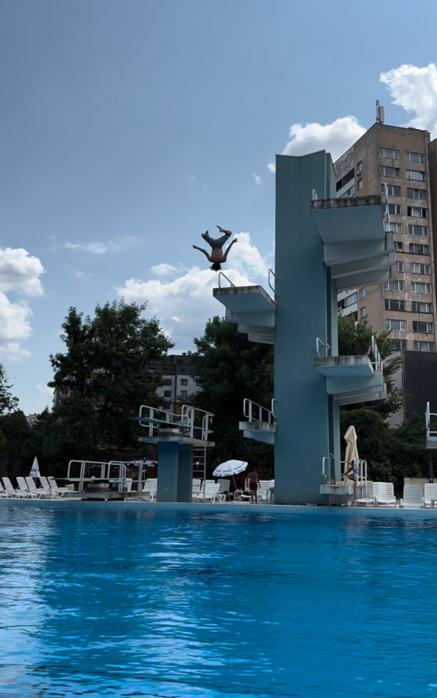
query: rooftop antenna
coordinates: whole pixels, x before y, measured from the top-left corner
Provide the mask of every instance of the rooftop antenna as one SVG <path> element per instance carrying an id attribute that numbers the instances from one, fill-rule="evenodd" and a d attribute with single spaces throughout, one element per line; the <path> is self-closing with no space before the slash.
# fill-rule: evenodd
<path id="1" fill-rule="evenodd" d="M 384 123 L 385 119 L 385 110 L 383 106 L 380 106 L 380 104 L 379 100 L 376 100 L 376 122 L 382 124 Z"/>

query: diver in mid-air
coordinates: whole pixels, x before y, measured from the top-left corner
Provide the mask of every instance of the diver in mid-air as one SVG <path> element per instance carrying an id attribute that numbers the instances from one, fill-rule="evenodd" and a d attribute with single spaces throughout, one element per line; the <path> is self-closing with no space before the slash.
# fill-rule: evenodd
<path id="1" fill-rule="evenodd" d="M 237 238 L 234 239 L 227 248 L 225 252 L 223 252 L 223 246 L 231 236 L 233 232 L 224 229 L 217 225 L 218 230 L 224 235 L 216 239 L 211 238 L 208 231 L 200 235 L 211 247 L 211 253 L 209 253 L 205 250 L 193 244 L 193 248 L 202 252 L 212 264 L 211 269 L 218 272 L 221 268 L 221 264 L 226 262 L 230 250 L 233 244 L 237 243 Z"/>

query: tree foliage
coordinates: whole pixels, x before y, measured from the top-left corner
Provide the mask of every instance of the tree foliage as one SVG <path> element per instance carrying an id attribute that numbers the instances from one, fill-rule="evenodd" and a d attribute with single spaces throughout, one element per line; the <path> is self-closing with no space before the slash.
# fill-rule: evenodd
<path id="1" fill-rule="evenodd" d="M 273 346 L 249 342 L 246 336 L 238 332 L 236 326 L 216 316 L 207 322 L 203 336 L 194 340 L 197 350 L 193 357 L 195 368 L 195 377 L 200 389 L 194 397 L 194 402 L 197 407 L 213 412 L 215 416 L 213 422 L 213 439 L 216 445 L 211 455 L 211 461 L 213 465 L 232 458 L 247 460 L 265 470 L 273 466 L 273 450 L 271 446 L 263 444 L 244 438 L 238 426 L 243 419 L 243 399 L 249 398 L 262 405 L 269 407 L 273 394 Z"/>
<path id="2" fill-rule="evenodd" d="M 96 306 L 94 318 L 86 317 L 75 308 L 71 308 L 62 326 L 63 330 L 61 337 L 66 347 L 66 352 L 49 356 L 55 377 L 49 385 L 67 396 L 54 410 L 55 418 L 51 424 L 53 443 L 58 442 L 84 456 L 95 452 L 96 448 L 111 445 L 125 446 L 137 444 L 138 429 L 131 417 L 137 415 L 141 404 L 157 404 L 156 388 L 163 382 L 161 376 L 148 370 L 148 364 L 162 361 L 167 351 L 172 345 L 161 329 L 157 320 L 141 317 L 146 305 L 129 304 L 121 301 Z"/>

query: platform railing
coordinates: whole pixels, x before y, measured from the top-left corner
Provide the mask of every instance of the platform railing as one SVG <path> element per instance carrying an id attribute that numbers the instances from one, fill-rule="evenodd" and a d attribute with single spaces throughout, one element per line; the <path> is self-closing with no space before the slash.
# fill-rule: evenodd
<path id="1" fill-rule="evenodd" d="M 325 347 L 325 356 L 329 356 L 329 350 L 331 349 L 330 345 L 326 343 L 318 337 L 316 339 L 316 352 L 318 357 L 322 356 L 321 355 L 320 352 L 320 348 L 321 346 Z"/>
<path id="2" fill-rule="evenodd" d="M 245 398 L 243 402 L 243 413 L 245 418 L 250 422 L 265 422 L 270 424 L 274 424 L 274 420 L 273 409 L 272 411 L 265 407 L 249 399 Z"/>
<path id="3" fill-rule="evenodd" d="M 344 483 L 345 479 L 349 479 L 353 480 L 355 485 L 361 487 L 367 485 L 367 470 L 368 468 L 367 461 L 357 458 L 359 459 L 355 459 L 357 462 L 357 468 L 355 472 L 349 476 L 345 476 L 344 472 L 347 461 L 341 461 L 341 466 L 342 472 L 341 479 Z"/>
<path id="4" fill-rule="evenodd" d="M 219 288 L 223 288 L 221 284 L 221 279 L 224 278 L 228 282 L 231 287 L 235 287 L 235 285 L 224 272 L 220 271 L 218 275 L 218 282 Z"/>
<path id="5" fill-rule="evenodd" d="M 430 411 L 430 404 L 431 403 L 427 402 L 426 407 L 426 439 L 427 443 L 431 438 L 436 438 L 437 436 L 437 431 L 433 430 L 431 430 L 431 417 L 435 417 L 437 422 L 437 413 L 434 413 Z"/>
<path id="6" fill-rule="evenodd" d="M 106 462 L 71 460 L 68 465 L 67 470 L 67 480 L 70 482 L 78 482 L 78 492 L 83 491 L 84 483 L 96 480 L 106 480 L 113 482 L 120 483 L 120 480 L 123 480 L 123 474 L 122 469 L 119 468 L 118 477 L 110 477 L 110 467 L 111 462 Z M 74 476 L 74 471 L 77 465 L 79 465 L 77 476 Z"/>
<path id="7" fill-rule="evenodd" d="M 181 405 L 181 412 L 177 414 L 156 407 L 141 405 L 139 412 L 139 422 L 140 426 L 147 429 L 149 438 L 156 436 L 158 430 L 167 426 L 179 429 L 182 435 L 193 439 L 197 439 L 203 441 L 208 441 L 209 434 L 212 433 L 210 427 L 214 414 L 189 405 Z"/>
<path id="8" fill-rule="evenodd" d="M 372 363 L 373 366 L 375 371 L 382 371 L 383 369 L 383 363 L 377 344 L 376 340 L 374 335 L 372 335 L 371 343 L 373 358 L 374 356 L 374 360 Z"/>
<path id="9" fill-rule="evenodd" d="M 269 268 L 268 273 L 268 284 L 271 289 L 273 292 L 274 296 L 276 296 L 275 285 L 276 278 L 275 273 L 271 268 Z M 273 285 L 272 282 L 272 278 L 273 280 Z"/>

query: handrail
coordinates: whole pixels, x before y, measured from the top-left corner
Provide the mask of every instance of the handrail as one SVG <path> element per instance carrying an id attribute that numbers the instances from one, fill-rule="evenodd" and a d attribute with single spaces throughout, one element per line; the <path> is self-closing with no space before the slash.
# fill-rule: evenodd
<path id="1" fill-rule="evenodd" d="M 276 278 L 275 273 L 271 268 L 269 268 L 268 273 L 268 284 L 275 295 L 276 295 L 275 286 L 275 282 Z M 271 277 L 273 277 L 274 284 L 272 285 L 271 281 Z"/>
<path id="2" fill-rule="evenodd" d="M 271 412 L 274 418 L 276 417 L 275 410 L 275 405 L 276 399 L 274 398 L 272 398 L 271 403 Z"/>
<path id="3" fill-rule="evenodd" d="M 371 363 L 374 367 L 374 371 L 382 371 L 383 366 L 383 362 L 377 345 L 376 339 L 374 335 L 372 335 L 371 341 L 372 351 L 375 361 Z"/>
<path id="4" fill-rule="evenodd" d="M 357 471 L 356 476 L 354 472 L 355 485 L 359 486 L 363 486 L 367 484 L 367 461 L 357 458 L 359 459 L 353 459 L 358 461 Z M 343 472 L 341 475 L 341 480 L 344 481 L 345 477 Z M 346 463 L 346 461 L 341 461 L 341 466 L 344 466 Z M 348 479 L 352 479 L 351 477 Z"/>
<path id="5" fill-rule="evenodd" d="M 331 349 L 330 345 L 324 342 L 318 337 L 316 339 L 316 348 L 317 356 L 321 357 L 320 356 L 320 345 L 324 346 L 325 348 L 325 356 L 328 356 L 328 351 Z"/>
<path id="6" fill-rule="evenodd" d="M 325 480 L 326 483 L 328 479 L 328 477 L 326 474 L 326 468 L 327 460 L 327 456 L 323 456 L 325 457 L 322 457 L 322 473 Z"/>
<path id="7" fill-rule="evenodd" d="M 431 418 L 432 416 L 437 417 L 437 413 L 432 413 L 430 410 L 430 404 L 431 403 L 427 402 L 426 409 L 426 438 L 427 442 L 429 441 L 430 437 L 436 437 L 437 435 L 437 431 L 433 430 L 431 430 Z"/>
<path id="8" fill-rule="evenodd" d="M 224 272 L 220 271 L 218 275 L 218 282 L 219 288 L 222 288 L 221 283 L 221 277 L 225 278 L 229 283 L 231 287 L 235 287 L 235 285 L 228 277 Z"/>
<path id="9" fill-rule="evenodd" d="M 312 190 L 312 200 L 315 201 L 313 200 L 318 200 L 319 198 L 319 197 L 316 190 L 315 189 L 314 187 Z"/>
<path id="10" fill-rule="evenodd" d="M 250 422 L 266 422 L 270 424 L 274 424 L 274 418 L 273 411 L 268 410 L 267 408 L 249 399 L 245 398 L 243 401 L 243 413 L 245 418 Z M 266 415 L 266 419 L 264 419 L 264 412 Z"/>

